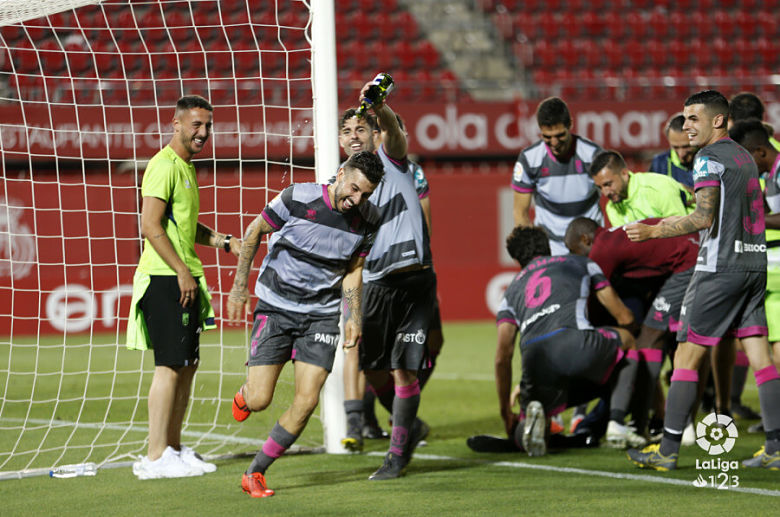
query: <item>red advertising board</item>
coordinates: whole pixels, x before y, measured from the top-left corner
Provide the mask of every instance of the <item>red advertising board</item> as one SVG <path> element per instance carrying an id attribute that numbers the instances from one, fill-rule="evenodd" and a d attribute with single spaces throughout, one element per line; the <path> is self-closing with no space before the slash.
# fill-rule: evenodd
<path id="1" fill-rule="evenodd" d="M 37 103 L 11 103 L 0 106 L 0 144 L 7 157 L 25 159 L 29 155 L 82 159 L 144 159 L 153 155 L 170 137 L 171 107 L 123 107 L 56 105 Z M 394 109 L 405 117 L 411 136 L 410 152 L 431 158 L 445 156 L 471 157 L 512 155 L 539 138 L 535 117 L 536 102 L 521 101 L 516 103 L 393 104 Z M 309 109 L 276 108 L 265 106 L 234 106 L 215 109 L 214 135 L 209 148 L 200 156 L 230 159 L 309 157 L 313 156 L 312 115 Z M 631 151 L 659 149 L 666 146 L 662 129 L 670 115 L 682 109 L 681 103 L 639 101 L 628 103 L 571 103 L 574 132 L 600 143 L 603 147 Z M 780 128 L 780 103 L 768 103 L 767 108 L 768 122 Z M 336 131 L 332 143 L 336 145 Z"/>

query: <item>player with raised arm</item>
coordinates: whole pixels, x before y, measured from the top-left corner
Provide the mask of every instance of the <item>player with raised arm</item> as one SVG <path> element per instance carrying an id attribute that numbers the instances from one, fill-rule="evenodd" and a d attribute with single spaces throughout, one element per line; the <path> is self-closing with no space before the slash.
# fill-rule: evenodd
<path id="1" fill-rule="evenodd" d="M 710 346 L 729 346 L 733 335 L 740 338 L 755 374 L 766 435 L 765 446 L 743 464 L 749 467 L 780 468 L 780 375 L 770 359 L 764 303 L 767 268 L 763 201 L 756 164 L 748 152 L 728 137 L 727 124 L 729 105 L 725 97 L 717 91 L 705 90 L 689 96 L 684 105 L 685 129 L 692 145 L 699 147 L 694 164 L 694 186 L 696 197 L 696 210 L 688 216 L 665 219 L 658 225 L 636 223 L 626 226 L 627 237 L 635 241 L 676 236 L 700 231 L 700 248 L 694 274 L 686 291 L 681 312 L 681 328 L 677 336 L 679 344 L 675 357 L 672 380 L 668 393 L 662 442 L 640 450 L 628 450 L 628 458 L 641 467 L 665 470 L 675 469 L 685 422 L 696 397 L 697 371 Z"/>
<path id="2" fill-rule="evenodd" d="M 262 235 L 273 233 L 256 282 L 255 293 L 259 298 L 254 313 L 250 344 L 247 379 L 234 398 L 232 409 L 235 420 L 244 421 L 252 411 L 261 411 L 271 403 L 278 378 L 285 363 L 292 359 L 295 365 L 295 396 L 292 404 L 280 418 L 242 478 L 242 489 L 253 497 L 273 496 L 264 477 L 267 468 L 295 442 L 318 403 L 321 389 L 332 367 L 339 337 L 340 302 L 343 297 L 350 310 L 350 317 L 345 324 L 345 348 L 353 348 L 361 337 L 361 308 L 362 270 L 378 224 L 377 208 L 367 200 L 383 179 L 383 166 L 378 157 L 370 152 L 359 152 L 352 155 L 339 170 L 334 183 L 327 185 L 308 183 L 291 185 L 273 199 L 247 229 L 228 303 L 228 316 L 231 321 L 240 322 L 249 302 L 248 279 L 252 261 L 258 249 Z"/>
<path id="3" fill-rule="evenodd" d="M 127 332 L 127 348 L 142 350 L 153 347 L 156 368 L 148 396 L 149 419 L 149 435 L 148 454 L 133 464 L 133 472 L 140 479 L 185 477 L 216 471 L 216 465 L 205 462 L 190 448 L 181 443 L 181 429 L 190 395 L 192 380 L 199 363 L 199 338 L 201 330 L 215 327 L 213 312 L 201 262 L 195 251 L 195 243 L 220 248 L 237 255 L 241 241 L 215 231 L 199 222 L 199 187 L 192 157 L 202 151 L 211 133 L 213 109 L 206 99 L 194 95 L 181 97 L 177 102 L 173 123 L 174 133 L 169 143 L 149 161 L 142 182 L 141 232 L 146 241 L 133 281 L 133 294 Z"/>
<path id="4" fill-rule="evenodd" d="M 363 305 L 363 339 L 359 348 L 360 367 L 383 405 L 392 415 L 393 425 L 389 450 L 382 465 L 369 479 L 382 480 L 400 477 L 410 460 L 415 447 L 427 432 L 427 426 L 416 417 L 420 401 L 418 371 L 427 366 L 427 337 L 435 300 L 436 280 L 433 273 L 429 237 L 413 178 L 406 164 L 407 142 L 394 113 L 385 102 L 376 102 L 370 107 L 376 116 L 378 129 L 382 132 L 381 145 L 375 150 L 384 165 L 385 177 L 370 199 L 379 209 L 381 221 L 374 245 L 366 259 L 363 277 L 365 283 Z M 374 150 L 373 128 L 366 114 L 358 118 L 355 110 L 347 110 L 341 118 L 339 143 L 348 155 L 361 150 Z M 362 400 L 354 400 L 358 409 L 362 409 Z M 361 100 L 370 83 L 361 90 Z"/>
<path id="5" fill-rule="evenodd" d="M 599 205 L 599 192 L 588 173 L 592 160 L 603 149 L 595 143 L 571 132 L 572 120 L 568 107 L 564 101 L 557 97 L 549 97 L 538 105 L 536 116 L 542 139 L 520 152 L 515 165 L 512 181 L 514 192 L 513 216 L 515 225 L 529 226 L 534 225 L 542 227 L 548 234 L 552 254 L 557 255 L 569 253 L 564 244 L 564 235 L 570 221 L 579 216 L 591 218 L 601 223 L 603 219 Z M 530 210 L 532 199 L 535 205 L 535 220 L 530 219 Z"/>
<path id="6" fill-rule="evenodd" d="M 547 447 L 546 432 L 549 427 L 546 417 L 600 396 L 608 396 L 610 400 L 610 420 L 608 426 L 608 441 L 611 446 L 619 447 L 643 445 L 647 441 L 623 424 L 631 396 L 638 358 L 633 337 L 625 328 L 604 327 L 594 328 L 587 319 L 587 298 L 593 290 L 601 304 L 612 314 L 622 327 L 634 324 L 634 315 L 621 301 L 596 263 L 585 257 L 577 255 L 551 256 L 548 239 L 542 228 L 517 226 L 507 239 L 507 251 L 524 268 L 507 288 L 497 314 L 498 340 L 495 358 L 495 376 L 500 412 L 507 434 L 512 437 L 518 420 L 510 405 L 514 345 L 519 331 L 522 358 L 521 409 L 525 413 L 523 447 L 532 457 L 545 454 Z"/>

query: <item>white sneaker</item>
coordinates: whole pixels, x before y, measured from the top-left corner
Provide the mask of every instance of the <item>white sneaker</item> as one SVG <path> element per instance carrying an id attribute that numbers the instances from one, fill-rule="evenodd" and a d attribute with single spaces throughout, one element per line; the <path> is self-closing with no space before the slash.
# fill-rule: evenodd
<path id="1" fill-rule="evenodd" d="M 182 444 L 181 446 L 180 456 L 182 461 L 192 467 L 200 469 L 205 473 L 211 473 L 217 471 L 217 466 L 213 463 L 206 462 L 200 455 L 191 448 Z"/>
<path id="2" fill-rule="evenodd" d="M 693 423 L 691 423 L 686 426 L 682 435 L 681 444 L 683 446 L 689 446 L 693 445 L 696 441 L 696 436 Z"/>
<path id="3" fill-rule="evenodd" d="M 606 435 L 607 446 L 615 448 L 619 448 L 623 449 L 628 447 L 639 448 L 643 447 L 647 444 L 647 440 L 642 436 L 636 433 L 634 429 L 611 419 L 608 424 Z"/>
<path id="4" fill-rule="evenodd" d="M 133 472 L 140 480 L 166 478 L 174 478 L 198 476 L 204 474 L 203 470 L 191 466 L 183 461 L 178 452 L 168 445 L 160 458 L 154 461 L 150 461 L 147 456 L 144 456 L 138 461 L 133 464 Z"/>

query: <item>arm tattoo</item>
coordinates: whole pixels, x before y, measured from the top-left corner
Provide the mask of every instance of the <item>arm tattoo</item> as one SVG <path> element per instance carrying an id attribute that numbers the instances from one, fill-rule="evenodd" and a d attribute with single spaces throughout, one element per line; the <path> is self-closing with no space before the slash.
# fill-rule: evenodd
<path id="1" fill-rule="evenodd" d="M 693 213 L 671 224 L 663 224 L 658 226 L 658 238 L 677 236 L 695 232 L 710 227 L 719 209 L 720 195 L 720 187 L 706 187 L 696 191 L 696 208 Z"/>
<path id="2" fill-rule="evenodd" d="M 362 318 L 361 309 L 361 287 L 353 287 L 349 288 L 344 288 L 343 295 L 345 300 L 350 311 L 350 319 L 361 322 Z"/>
<path id="3" fill-rule="evenodd" d="M 249 274 L 253 260 L 261 241 L 262 233 L 260 225 L 255 219 L 248 227 L 246 231 L 239 255 L 235 279 L 234 280 L 234 289 L 244 289 L 247 285 Z"/>

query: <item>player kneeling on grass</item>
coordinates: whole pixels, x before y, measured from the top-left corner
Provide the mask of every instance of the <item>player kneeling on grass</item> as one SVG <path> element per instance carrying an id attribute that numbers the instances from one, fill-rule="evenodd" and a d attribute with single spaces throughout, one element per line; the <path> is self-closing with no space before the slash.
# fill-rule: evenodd
<path id="1" fill-rule="evenodd" d="M 239 421 L 245 420 L 252 411 L 261 411 L 270 404 L 278 378 L 285 363 L 292 358 L 295 364 L 295 396 L 292 404 L 279 419 L 242 479 L 242 489 L 253 497 L 266 497 L 274 494 L 267 487 L 264 474 L 269 465 L 295 442 L 318 403 L 321 389 L 332 367 L 339 337 L 339 307 L 342 295 L 349 309 L 350 317 L 346 323 L 344 348 L 354 347 L 361 336 L 361 295 L 364 258 L 372 245 L 379 216 L 375 206 L 367 200 L 382 179 L 384 172 L 380 159 L 371 152 L 360 152 L 351 156 L 340 169 L 333 185 L 324 185 L 311 183 L 295 184 L 282 191 L 248 227 L 240 253 L 235 280 L 228 301 L 228 315 L 231 322 L 241 321 L 243 306 L 248 313 L 249 293 L 247 287 L 249 271 L 263 235 L 275 232 L 268 242 L 268 253 L 262 263 L 255 288 L 259 300 L 255 308 L 251 335 L 247 380 L 235 396 L 232 407 L 233 417 Z"/>
<path id="2" fill-rule="evenodd" d="M 508 436 L 513 436 L 519 418 L 512 411 L 510 396 L 514 343 L 519 329 L 522 359 L 521 408 L 525 414 L 522 445 L 531 457 L 546 454 L 548 421 L 551 415 L 606 394 L 610 401 L 610 420 L 607 431 L 607 444 L 616 447 L 644 445 L 645 439 L 623 424 L 631 396 L 638 358 L 633 337 L 630 332 L 622 328 L 602 327 L 594 328 L 587 319 L 587 301 L 591 291 L 622 327 L 635 324 L 633 314 L 621 301 L 596 263 L 584 256 L 568 255 L 551 257 L 547 234 L 539 227 L 516 227 L 507 239 L 507 251 L 524 268 L 507 288 L 497 315 L 498 339 L 495 361 L 495 372 L 500 411 Z"/>

